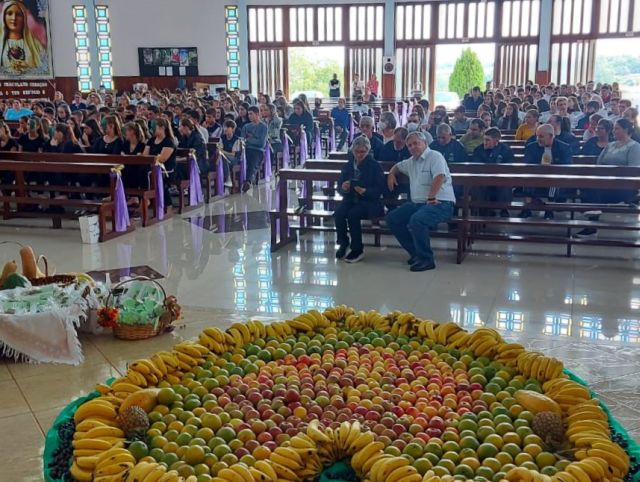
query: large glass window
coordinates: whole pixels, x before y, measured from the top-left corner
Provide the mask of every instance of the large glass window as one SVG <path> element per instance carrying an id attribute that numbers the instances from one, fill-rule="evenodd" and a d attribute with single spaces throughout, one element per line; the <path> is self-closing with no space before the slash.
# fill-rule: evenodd
<path id="1" fill-rule="evenodd" d="M 88 27 L 87 20 L 87 11 L 85 6 L 73 6 L 72 10 L 74 27 L 74 32 L 76 52 L 76 59 L 78 79 L 78 87 L 80 91 L 88 91 L 92 89 L 91 71 L 89 45 Z"/>

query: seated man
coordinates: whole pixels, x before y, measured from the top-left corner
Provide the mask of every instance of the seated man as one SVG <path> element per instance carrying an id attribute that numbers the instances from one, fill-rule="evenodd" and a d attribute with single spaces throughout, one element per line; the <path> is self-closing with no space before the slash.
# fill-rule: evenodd
<path id="1" fill-rule="evenodd" d="M 455 200 L 450 173 L 446 161 L 440 153 L 430 149 L 422 132 L 411 132 L 407 138 L 407 145 L 412 157 L 392 167 L 387 179 L 389 191 L 393 191 L 397 185 L 396 174 L 401 173 L 407 175 L 410 181 L 411 201 L 389 212 L 386 218 L 388 226 L 401 245 L 409 254 L 410 271 L 415 272 L 430 270 L 435 268 L 434 258 L 430 243 L 430 230 L 440 223 L 447 222 L 453 215 Z"/>
<path id="2" fill-rule="evenodd" d="M 374 135 L 374 121 L 372 117 L 367 116 L 363 116 L 360 121 L 359 126 L 362 135 L 363 135 L 369 139 L 373 156 L 377 160 L 379 160 L 382 149 L 384 145 L 379 135 Z M 352 155 L 350 151 L 348 158 L 351 159 Z"/>
<path id="3" fill-rule="evenodd" d="M 485 127 L 483 122 L 479 119 L 472 119 L 467 133 L 460 138 L 460 142 L 464 145 L 466 153 L 470 156 L 472 156 L 475 149 L 483 143 L 484 135 L 484 131 Z"/>
<path id="4" fill-rule="evenodd" d="M 396 164 L 410 157 L 410 154 L 406 145 L 406 139 L 409 133 L 405 127 L 399 127 L 394 130 L 393 139 L 385 144 L 382 149 L 380 155 L 379 162 L 392 162 Z"/>
<path id="5" fill-rule="evenodd" d="M 463 145 L 454 137 L 451 127 L 447 124 L 443 123 L 438 125 L 436 131 L 436 140 L 432 142 L 429 146 L 430 149 L 440 152 L 448 163 L 467 162 L 468 160 L 468 156 Z"/>
<path id="6" fill-rule="evenodd" d="M 455 135 L 456 134 L 462 134 L 466 133 L 469 128 L 470 119 L 466 117 L 465 113 L 465 109 L 463 106 L 459 106 L 453 111 L 453 115 L 454 119 L 451 123 L 451 127 Z"/>
<path id="7" fill-rule="evenodd" d="M 557 139 L 556 140 L 554 127 L 549 124 L 544 124 L 539 126 L 536 132 L 536 141 L 526 144 L 523 163 L 548 165 L 551 164 L 572 164 L 572 154 L 571 147 L 567 144 Z M 547 197 L 554 200 L 558 197 L 557 189 L 533 188 L 525 190 L 526 197 L 525 202 L 530 203 L 534 197 L 540 204 L 540 197 Z M 531 210 L 525 209 L 518 215 L 522 218 L 527 218 L 532 215 Z M 550 211 L 545 212 L 545 218 L 552 219 L 554 214 Z"/>
<path id="8" fill-rule="evenodd" d="M 14 99 L 11 104 L 12 107 L 7 109 L 4 113 L 4 119 L 7 121 L 19 121 L 21 117 L 28 117 L 33 115 L 33 111 L 29 108 L 23 107 L 22 102 L 18 99 Z"/>
<path id="9" fill-rule="evenodd" d="M 485 130 L 483 145 L 476 148 L 472 157 L 472 162 L 490 164 L 513 163 L 515 162 L 514 154 L 509 146 L 500 142 L 501 136 L 501 131 L 497 128 L 493 127 Z M 487 201 L 505 203 L 510 203 L 512 198 L 512 188 L 506 187 L 481 187 L 473 190 L 473 197 Z M 509 217 L 509 212 L 505 208 L 500 211 L 500 217 Z M 494 215 L 494 210 L 480 210 L 487 215 Z"/>
<path id="10" fill-rule="evenodd" d="M 471 95 L 464 98 L 463 105 L 466 111 L 477 111 L 478 107 L 483 103 L 483 97 L 482 99 L 480 88 L 476 85 L 471 91 Z"/>
<path id="11" fill-rule="evenodd" d="M 224 123 L 224 131 L 220 139 L 223 163 L 225 182 L 225 187 L 232 187 L 231 168 L 240 162 L 238 155 L 240 151 L 240 139 L 236 132 L 237 124 L 232 120 L 226 120 Z"/>
<path id="12" fill-rule="evenodd" d="M 369 139 L 364 136 L 358 136 L 351 145 L 351 152 L 354 162 L 347 162 L 342 169 L 338 185 L 343 198 L 336 208 L 334 214 L 339 248 L 336 254 L 336 259 L 344 259 L 348 263 L 356 263 L 364 258 L 361 225 L 361 220 L 382 216 L 384 212 L 381 197 L 384 190 L 384 173 L 379 163 L 375 161 L 371 153 L 371 145 Z M 351 250 L 347 256 L 346 252 L 350 245 Z M 349 241 L 349 232 L 352 237 Z"/>
<path id="13" fill-rule="evenodd" d="M 363 101 L 363 97 L 359 95 L 356 99 L 356 103 L 352 106 L 352 110 L 355 115 L 356 113 L 360 115 L 360 117 L 364 116 L 368 116 L 370 112 L 369 106 L 365 103 Z"/>
<path id="14" fill-rule="evenodd" d="M 333 108 L 331 111 L 331 116 L 334 121 L 336 134 L 339 138 L 337 149 L 341 151 L 347 139 L 349 131 L 349 121 L 350 123 L 349 113 L 346 107 L 346 99 L 341 97 L 338 101 L 338 106 Z"/>

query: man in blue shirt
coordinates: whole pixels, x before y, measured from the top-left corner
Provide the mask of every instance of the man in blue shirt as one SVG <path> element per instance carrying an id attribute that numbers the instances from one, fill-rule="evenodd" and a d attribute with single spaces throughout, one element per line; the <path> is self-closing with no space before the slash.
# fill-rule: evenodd
<path id="1" fill-rule="evenodd" d="M 415 272 L 430 270 L 435 268 L 434 258 L 430 243 L 430 230 L 440 223 L 446 222 L 453 216 L 455 199 L 450 172 L 444 157 L 438 152 L 429 149 L 423 132 L 411 132 L 407 138 L 407 145 L 412 157 L 393 166 L 387 178 L 389 191 L 393 191 L 397 185 L 396 174 L 401 173 L 409 177 L 411 196 L 411 201 L 389 212 L 386 218 L 388 226 L 401 245 L 409 254 L 410 271 Z"/>
<path id="2" fill-rule="evenodd" d="M 457 140 L 452 133 L 451 126 L 447 124 L 443 123 L 437 126 L 436 131 L 436 139 L 429 146 L 430 149 L 440 152 L 448 163 L 467 162 L 468 158 L 464 145 Z"/>
<path id="3" fill-rule="evenodd" d="M 242 187 L 243 192 L 249 191 L 252 183 L 257 184 L 257 174 L 264 157 L 264 152 L 267 140 L 268 129 L 266 124 L 262 122 L 258 107 L 252 105 L 248 110 L 248 117 L 250 122 L 243 126 L 241 136 L 245 140 L 246 168 L 246 180 Z"/>
<path id="4" fill-rule="evenodd" d="M 19 121 L 23 117 L 29 117 L 33 115 L 33 110 L 23 107 L 21 101 L 18 99 L 14 99 L 11 104 L 13 106 L 4 112 L 4 119 L 7 121 Z"/>
<path id="5" fill-rule="evenodd" d="M 338 100 L 338 106 L 333 108 L 331 112 L 331 116 L 334 121 L 335 129 L 336 133 L 339 137 L 339 141 L 337 149 L 341 151 L 348 137 L 350 119 L 348 110 L 346 108 L 346 101 L 343 97 Z"/>
<path id="6" fill-rule="evenodd" d="M 466 97 L 463 102 L 463 105 L 466 111 L 471 111 L 476 112 L 479 107 L 483 102 L 483 98 L 482 98 L 480 89 L 478 86 L 474 86 L 471 92 L 471 95 Z"/>
<path id="7" fill-rule="evenodd" d="M 536 141 L 528 143 L 525 148 L 524 157 L 524 163 L 549 165 L 550 164 L 572 164 L 572 153 L 571 148 L 568 144 L 557 139 L 555 135 L 555 130 L 553 126 L 549 124 L 543 124 L 537 128 L 536 135 Z M 533 188 L 525 190 L 527 197 L 525 201 L 528 205 L 534 197 L 539 203 L 539 198 L 545 197 L 556 200 L 561 196 L 561 191 L 554 188 L 549 189 L 543 188 Z M 531 210 L 525 209 L 520 212 L 520 218 L 527 218 L 532 215 Z M 545 212 L 545 218 L 552 219 L 554 215 L 552 211 Z"/>

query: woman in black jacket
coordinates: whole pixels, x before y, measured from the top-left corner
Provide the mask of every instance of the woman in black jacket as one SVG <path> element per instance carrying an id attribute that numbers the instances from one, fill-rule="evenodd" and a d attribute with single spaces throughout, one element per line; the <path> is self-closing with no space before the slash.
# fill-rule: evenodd
<path id="1" fill-rule="evenodd" d="M 181 139 L 179 144 L 179 148 L 194 149 L 196 158 L 200 171 L 204 173 L 210 170 L 208 163 L 206 146 L 199 131 L 197 130 L 196 126 L 192 120 L 184 117 L 180 122 L 179 131 L 181 135 Z"/>
<path id="2" fill-rule="evenodd" d="M 363 249 L 361 225 L 361 220 L 382 216 L 384 212 L 381 197 L 385 187 L 385 178 L 380 164 L 372 157 L 370 140 L 365 136 L 359 136 L 353 141 L 351 149 L 352 157 L 341 171 L 339 182 L 339 191 L 343 195 L 343 199 L 335 210 L 334 214 L 339 248 L 336 254 L 336 259 L 343 259 L 350 264 L 360 261 L 363 257 Z M 350 254 L 345 255 L 350 244 L 351 249 Z M 351 241 L 349 244 L 349 231 L 351 236 Z"/>

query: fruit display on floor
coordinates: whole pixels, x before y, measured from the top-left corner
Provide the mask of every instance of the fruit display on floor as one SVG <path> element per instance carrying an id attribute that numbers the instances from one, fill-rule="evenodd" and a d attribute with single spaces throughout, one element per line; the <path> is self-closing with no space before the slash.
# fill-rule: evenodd
<path id="1" fill-rule="evenodd" d="M 228 329 L 206 328 L 197 342 L 183 341 L 172 349 L 129 364 L 126 376 L 96 387 L 100 395 L 81 404 L 66 425 L 57 426 L 63 436 L 55 459 L 44 464 L 48 480 L 151 482 L 177 481 L 190 482 L 313 481 L 334 464 L 349 467 L 354 480 L 377 482 L 449 482 L 466 479 L 481 482 L 614 482 L 632 480 L 639 471 L 630 440 L 610 430 L 613 420 L 585 386 L 569 378 L 561 361 L 507 342 L 494 329 L 482 328 L 470 333 L 455 324 L 423 320 L 410 313 L 355 312 L 343 305 L 322 312 L 312 311 L 287 321 L 266 325 L 257 320 L 234 324 Z"/>

